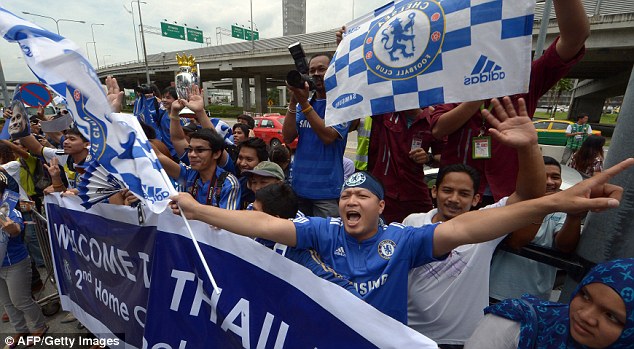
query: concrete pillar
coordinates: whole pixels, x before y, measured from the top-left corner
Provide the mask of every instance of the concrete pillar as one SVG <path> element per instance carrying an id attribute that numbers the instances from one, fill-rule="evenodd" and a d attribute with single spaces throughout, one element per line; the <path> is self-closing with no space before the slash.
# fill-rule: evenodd
<path id="1" fill-rule="evenodd" d="M 243 109 L 248 111 L 251 107 L 251 102 L 250 83 L 249 78 L 243 78 L 241 79 L 242 83 L 242 95 Z"/>
<path id="2" fill-rule="evenodd" d="M 232 89 L 233 95 L 232 106 L 237 107 L 240 105 L 240 101 L 239 96 L 240 96 L 239 91 L 239 86 L 238 79 L 234 79 L 236 78 L 232 79 Z"/>
<path id="3" fill-rule="evenodd" d="M 585 96 L 574 98 L 570 110 L 569 114 L 574 120 L 578 114 L 583 113 L 587 113 L 589 117 L 589 123 L 599 123 L 603 109 L 605 98 L 601 97 L 594 97 Z"/>
<path id="4" fill-rule="evenodd" d="M 280 106 L 286 106 L 287 102 L 287 88 L 284 86 L 280 86 L 278 87 L 279 93 L 279 100 L 278 102 Z"/>
<path id="5" fill-rule="evenodd" d="M 255 105 L 256 113 L 264 114 L 268 111 L 268 107 L 267 102 L 268 101 L 267 96 L 268 95 L 267 90 L 266 77 L 262 75 L 256 75 L 254 79 L 255 85 Z"/>
<path id="6" fill-rule="evenodd" d="M 580 242 L 577 249 L 577 254 L 584 259 L 594 263 L 599 263 L 618 258 L 629 258 L 634 257 L 634 201 L 634 168 L 630 168 L 613 178 L 610 182 L 623 187 L 624 192 L 618 208 L 599 213 L 589 213 L 584 226 Z M 603 168 L 608 168 L 621 161 L 634 156 L 634 98 L 634 70 L 633 70 L 625 93 L 620 115 L 615 129 Z M 568 301 L 571 293 L 577 284 L 568 277 L 560 300 Z"/>

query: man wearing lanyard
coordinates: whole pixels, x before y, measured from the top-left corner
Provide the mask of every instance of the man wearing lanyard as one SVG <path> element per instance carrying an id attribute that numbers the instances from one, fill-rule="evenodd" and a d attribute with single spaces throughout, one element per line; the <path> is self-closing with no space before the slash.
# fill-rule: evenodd
<path id="1" fill-rule="evenodd" d="M 240 208 L 240 186 L 237 178 L 232 174 L 224 170 L 218 166 L 218 160 L 223 153 L 224 147 L 224 139 L 211 129 L 199 129 L 190 135 L 189 147 L 185 148 L 189 158 L 190 166 L 176 163 L 168 157 L 157 152 L 158 157 L 167 174 L 174 179 L 201 204 L 214 206 L 227 209 L 235 210 Z"/>

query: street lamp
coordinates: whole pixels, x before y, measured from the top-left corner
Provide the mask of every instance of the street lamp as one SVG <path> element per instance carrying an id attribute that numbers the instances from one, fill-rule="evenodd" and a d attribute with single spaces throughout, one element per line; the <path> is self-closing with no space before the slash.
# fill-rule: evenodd
<path id="1" fill-rule="evenodd" d="M 93 42 L 95 54 L 97 66 L 97 70 L 99 68 L 99 64 L 97 51 L 95 38 L 94 35 L 94 26 L 104 26 L 104 24 L 100 23 L 95 24 L 94 22 L 92 25 L 91 23 L 91 30 Z"/>
<path id="2" fill-rule="evenodd" d="M 22 11 L 23 14 L 41 17 L 50 19 L 54 21 L 55 21 L 58 35 L 60 35 L 59 26 L 59 22 L 62 21 L 72 22 L 81 23 L 86 23 L 86 22 L 82 20 L 64 19 L 55 19 L 55 18 L 43 15 Z"/>
<path id="3" fill-rule="evenodd" d="M 124 9 L 126 9 L 126 11 L 132 15 L 133 24 L 133 28 L 137 58 L 138 63 L 140 61 L 138 44 L 136 32 L 137 32 L 136 23 L 135 25 L 134 10 L 133 3 L 137 2 L 138 3 L 146 4 L 148 3 L 144 1 L 140 1 L 136 0 L 138 1 L 131 1 L 130 4 L 131 8 L 129 12 L 124 4 Z"/>
<path id="4" fill-rule="evenodd" d="M 88 48 L 89 44 L 94 44 L 94 42 L 86 42 L 86 57 L 89 61 L 89 50 Z"/>
<path id="5" fill-rule="evenodd" d="M 147 51 L 145 42 L 144 37 L 143 27 L 142 18 L 141 12 L 140 1 L 136 1 L 138 6 L 139 17 L 140 23 L 140 27 L 142 42 L 143 47 L 144 59 L 146 74 L 147 84 L 150 85 L 149 69 L 147 59 Z"/>
<path id="6" fill-rule="evenodd" d="M 251 34 L 252 50 L 253 52 L 255 48 L 254 37 L 254 33 L 253 29 L 254 25 L 253 20 L 253 2 L 254 1 L 250 0 L 250 12 Z"/>

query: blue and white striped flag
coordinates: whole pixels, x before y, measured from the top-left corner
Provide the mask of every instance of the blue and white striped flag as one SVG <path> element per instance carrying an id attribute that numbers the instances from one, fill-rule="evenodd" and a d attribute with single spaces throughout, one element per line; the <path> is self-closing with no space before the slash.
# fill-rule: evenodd
<path id="1" fill-rule="evenodd" d="M 144 199 L 150 209 L 155 212 L 163 211 L 169 202 L 168 198 L 175 190 L 161 166 L 137 120 L 132 115 L 113 114 L 102 85 L 89 61 L 81 55 L 78 47 L 70 40 L 41 28 L 16 16 L 3 8 L 0 8 L 0 33 L 8 42 L 17 42 L 22 50 L 26 62 L 39 81 L 47 85 L 63 98 L 78 128 L 91 144 L 90 152 L 93 159 L 116 178 L 125 183 L 132 192 Z"/>
<path id="2" fill-rule="evenodd" d="M 531 41 L 535 0 L 459 0 L 427 1 L 405 0 L 390 3 L 347 25 L 347 30 L 331 62 L 325 77 L 327 95 L 326 124 L 333 125 L 367 116 L 440 104 L 476 100 L 527 92 L 529 84 Z"/>

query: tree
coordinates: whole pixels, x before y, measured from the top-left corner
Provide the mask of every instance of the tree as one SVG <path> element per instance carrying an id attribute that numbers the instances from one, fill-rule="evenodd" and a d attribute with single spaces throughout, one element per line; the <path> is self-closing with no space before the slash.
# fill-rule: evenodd
<path id="1" fill-rule="evenodd" d="M 550 90 L 553 91 L 555 95 L 554 105 L 551 112 L 551 118 L 554 118 L 557 108 L 561 94 L 565 91 L 571 91 L 573 87 L 573 79 L 564 78 L 559 80 L 555 86 Z"/>

